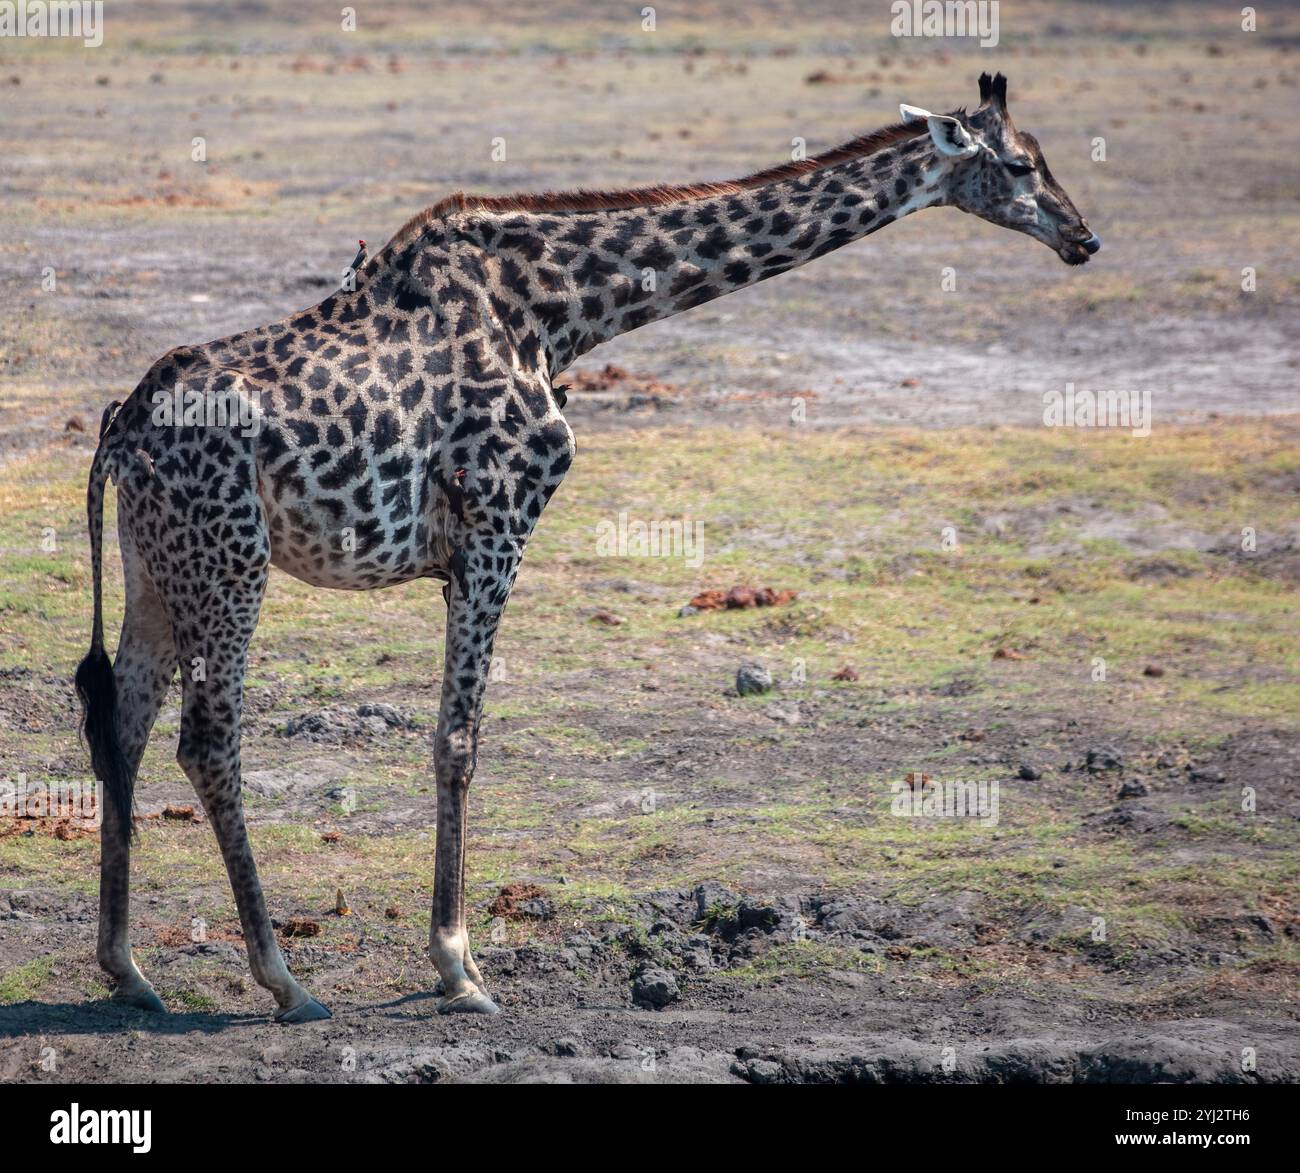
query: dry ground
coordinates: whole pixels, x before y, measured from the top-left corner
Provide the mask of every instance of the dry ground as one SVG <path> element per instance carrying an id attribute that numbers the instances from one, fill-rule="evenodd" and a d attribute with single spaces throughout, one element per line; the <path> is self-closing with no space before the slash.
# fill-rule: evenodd
<path id="1" fill-rule="evenodd" d="M 1297 1080 L 1296 586 L 1300 565 L 1294 339 L 1295 69 L 1285 12 L 1250 40 L 1217 8 L 1005 5 L 1000 49 L 898 42 L 861 5 L 819 6 L 815 21 L 777 3 L 660 9 L 656 34 L 580 7 L 492 4 L 465 11 L 387 6 L 347 41 L 310 12 L 291 22 L 252 4 L 219 21 L 208 6 L 112 9 L 106 48 L 0 44 L 0 80 L 23 115 L 0 126 L 7 173 L 0 203 L 0 609 L 0 779 L 84 779 L 69 679 L 88 637 L 89 589 L 83 494 L 95 420 L 165 349 L 281 315 L 323 296 L 364 234 L 373 244 L 447 189 L 596 185 L 734 175 L 782 157 L 796 133 L 814 149 L 889 119 L 899 99 L 942 108 L 970 101 L 981 68 L 1005 69 L 1018 113 L 1107 242 L 1096 263 L 1071 272 L 1039 246 L 950 212 L 932 212 L 783 279 L 630 337 L 591 357 L 636 375 L 576 376 L 570 411 L 581 455 L 540 525 L 503 628 L 472 805 L 469 889 L 476 949 L 505 1013 L 490 1022 L 438 1019 L 425 955 L 435 806 L 426 763 L 439 682 L 441 598 L 424 583 L 367 597 L 322 593 L 275 575 L 250 669 L 244 759 L 252 835 L 291 966 L 337 1017 L 300 1030 L 277 1029 L 250 978 L 216 847 L 206 825 L 155 816 L 194 799 L 174 762 L 176 697 L 166 706 L 142 773 L 134 906 L 137 955 L 174 1013 L 153 1019 L 108 1006 L 93 955 L 98 843 L 56 823 L 0 822 L 0 1080 Z M 1158 424 L 1150 438 L 1034 427 L 1044 391 L 1066 383 L 1151 389 Z M 997 823 L 894 815 L 890 791 L 908 775 L 998 784 Z M 602 556 L 595 526 L 619 515 L 703 522 L 704 560 Z M 745 583 L 800 591 L 787 607 L 677 616 L 696 591 Z M 734 673 L 750 660 L 773 671 L 772 693 L 737 697 Z M 502 887 L 539 888 L 523 915 L 492 915 Z M 633 1002 L 666 973 L 680 995 L 658 1011 Z M 108 568 L 110 622 L 122 612 L 115 547 Z M 207 139 L 209 163 L 189 162 L 193 135 Z M 1107 137 L 1108 162 L 1088 162 L 1093 136 Z M 507 163 L 489 162 L 492 136 L 507 138 Z M 1258 267 L 1258 292 L 1239 289 L 1245 265 Z"/>

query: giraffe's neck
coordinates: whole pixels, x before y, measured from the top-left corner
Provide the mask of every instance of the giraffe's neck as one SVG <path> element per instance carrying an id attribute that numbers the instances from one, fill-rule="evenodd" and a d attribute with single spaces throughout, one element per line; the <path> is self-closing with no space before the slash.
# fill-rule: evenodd
<path id="1" fill-rule="evenodd" d="M 480 234 L 503 286 L 526 290 L 525 299 L 536 322 L 542 360 L 554 375 L 601 342 L 789 270 L 873 232 L 914 211 L 946 202 L 944 161 L 924 133 L 878 152 L 738 192 L 640 208 L 572 212 L 518 212 L 479 217 L 472 230 Z"/>

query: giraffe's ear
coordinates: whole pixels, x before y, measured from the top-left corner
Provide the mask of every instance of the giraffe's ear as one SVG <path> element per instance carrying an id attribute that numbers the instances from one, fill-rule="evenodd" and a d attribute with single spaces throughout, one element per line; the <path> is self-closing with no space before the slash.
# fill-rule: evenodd
<path id="1" fill-rule="evenodd" d="M 959 119 L 946 115 L 937 115 L 923 109 L 905 104 L 900 104 L 900 113 L 905 124 L 926 121 L 932 139 L 940 152 L 951 157 L 968 158 L 977 153 L 979 145 Z"/>
<path id="2" fill-rule="evenodd" d="M 941 153 L 958 158 L 969 158 L 978 152 L 979 146 L 975 139 L 962 123 L 956 117 L 940 115 L 931 115 L 927 121 L 931 137 Z"/>

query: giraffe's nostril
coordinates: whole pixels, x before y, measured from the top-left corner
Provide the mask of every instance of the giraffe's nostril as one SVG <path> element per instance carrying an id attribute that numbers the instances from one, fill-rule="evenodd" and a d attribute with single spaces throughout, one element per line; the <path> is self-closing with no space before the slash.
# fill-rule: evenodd
<path id="1" fill-rule="evenodd" d="M 1093 233 L 1087 240 L 1082 242 L 1082 246 L 1090 255 L 1096 253 L 1100 248 L 1102 243 L 1100 238 L 1097 234 Z"/>

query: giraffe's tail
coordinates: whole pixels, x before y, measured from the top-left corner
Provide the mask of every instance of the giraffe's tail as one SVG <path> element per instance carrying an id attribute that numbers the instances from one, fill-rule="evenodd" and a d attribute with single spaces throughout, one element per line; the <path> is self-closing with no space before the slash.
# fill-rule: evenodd
<path id="1" fill-rule="evenodd" d="M 93 624 L 90 650 L 76 670 L 75 687 L 82 706 L 81 732 L 89 747 L 94 774 L 103 783 L 107 800 L 112 806 L 123 841 L 129 841 L 133 833 L 133 773 L 122 750 L 119 737 L 117 694 L 112 664 L 105 650 L 103 630 L 102 565 L 103 506 L 106 482 L 110 472 L 110 449 L 103 436 L 112 420 L 108 409 L 101 432 L 101 441 L 92 463 L 87 492 L 87 508 L 93 581 Z"/>

